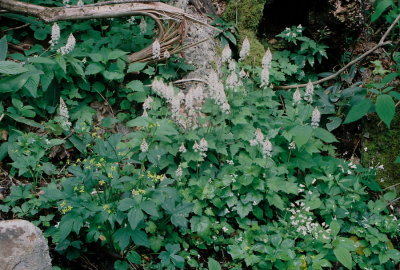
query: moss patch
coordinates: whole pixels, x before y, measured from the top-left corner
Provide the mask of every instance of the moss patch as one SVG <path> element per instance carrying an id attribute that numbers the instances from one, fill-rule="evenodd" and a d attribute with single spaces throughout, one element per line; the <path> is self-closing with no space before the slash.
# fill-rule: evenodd
<path id="1" fill-rule="evenodd" d="M 248 29 L 256 31 L 262 18 L 265 4 L 268 0 L 229 0 L 226 7 L 224 14 L 224 18 L 229 21 L 237 22 L 238 29 Z"/>
<path id="2" fill-rule="evenodd" d="M 364 166 L 373 166 L 375 167 L 379 164 L 383 164 L 384 168 L 385 169 L 377 171 L 377 179 L 384 188 L 395 184 L 400 183 L 400 164 L 394 164 L 396 157 L 400 155 L 400 111 L 397 111 L 396 116 L 391 125 L 392 129 L 388 129 L 382 122 L 379 126 L 378 123 L 381 121 L 375 116 L 364 122 L 364 132 L 362 161 Z M 399 192 L 400 190 L 400 185 L 396 187 Z M 366 147 L 367 151 L 363 151 Z"/>

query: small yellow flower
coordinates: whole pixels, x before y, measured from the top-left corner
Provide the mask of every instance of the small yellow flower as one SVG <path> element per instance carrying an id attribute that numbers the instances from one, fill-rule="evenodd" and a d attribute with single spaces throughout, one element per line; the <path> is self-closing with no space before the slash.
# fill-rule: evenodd
<path id="1" fill-rule="evenodd" d="M 116 166 L 112 166 L 111 169 L 111 171 L 116 171 Z"/>
<path id="2" fill-rule="evenodd" d="M 74 186 L 74 191 L 78 191 L 79 190 L 78 186 Z"/>
<path id="3" fill-rule="evenodd" d="M 109 173 L 106 175 L 110 178 L 112 178 L 114 176 L 110 173 Z"/>
<path id="4" fill-rule="evenodd" d="M 105 181 L 104 180 L 100 180 L 99 183 L 100 187 L 101 186 L 105 184 Z"/>

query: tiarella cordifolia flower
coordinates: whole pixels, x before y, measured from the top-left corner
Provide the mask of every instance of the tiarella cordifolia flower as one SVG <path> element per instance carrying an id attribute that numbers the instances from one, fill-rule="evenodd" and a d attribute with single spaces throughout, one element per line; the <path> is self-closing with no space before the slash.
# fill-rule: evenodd
<path id="1" fill-rule="evenodd" d="M 87 62 L 87 61 L 86 57 L 85 57 L 81 60 L 82 64 L 86 64 Z"/>
<path id="2" fill-rule="evenodd" d="M 301 99 L 301 95 L 299 89 L 300 88 L 297 88 L 293 95 L 293 104 L 297 104 L 300 103 Z"/>
<path id="3" fill-rule="evenodd" d="M 253 139 L 249 141 L 250 145 L 252 146 L 256 146 L 258 143 L 259 142 L 255 139 Z"/>
<path id="4" fill-rule="evenodd" d="M 243 78 L 247 78 L 248 76 L 248 74 L 244 71 L 246 70 L 242 69 L 239 74 L 240 77 Z"/>
<path id="5" fill-rule="evenodd" d="M 235 61 L 231 59 L 230 61 L 229 59 L 229 65 L 228 66 L 229 70 L 234 71 L 236 70 L 236 62 Z"/>
<path id="6" fill-rule="evenodd" d="M 155 59 L 159 59 L 160 57 L 160 51 L 161 49 L 160 44 L 157 38 L 153 43 L 152 46 L 152 57 Z"/>
<path id="7" fill-rule="evenodd" d="M 80 7 L 84 6 L 84 4 L 83 0 L 80 0 L 77 2 L 77 6 Z"/>
<path id="8" fill-rule="evenodd" d="M 147 24 L 146 20 L 142 17 L 141 21 L 139 25 L 141 33 L 142 34 L 144 34 L 147 30 Z"/>
<path id="9" fill-rule="evenodd" d="M 74 37 L 72 33 L 69 36 L 69 37 L 65 46 L 62 47 L 57 51 L 63 55 L 67 54 L 73 51 L 75 47 L 76 43 L 75 37 Z"/>
<path id="10" fill-rule="evenodd" d="M 136 17 L 132 16 L 126 21 L 130 24 L 135 24 L 136 19 L 134 18 Z"/>
<path id="11" fill-rule="evenodd" d="M 269 77 L 270 75 L 268 67 L 264 67 L 261 72 L 261 87 L 268 86 L 269 82 Z"/>
<path id="12" fill-rule="evenodd" d="M 208 150 L 208 142 L 203 138 L 202 138 L 199 143 L 195 142 L 193 146 L 193 150 L 196 152 L 199 152 L 201 156 L 205 157 Z"/>
<path id="13" fill-rule="evenodd" d="M 260 128 L 257 128 L 255 132 L 255 139 L 258 144 L 262 144 L 264 140 L 264 136 Z"/>
<path id="14" fill-rule="evenodd" d="M 52 45 L 50 46 L 55 46 L 58 42 L 60 38 L 60 28 L 57 23 L 54 23 L 52 27 L 51 36 L 51 40 L 48 42 Z"/>
<path id="15" fill-rule="evenodd" d="M 166 50 L 163 55 L 163 57 L 167 59 L 170 58 L 170 52 L 167 50 Z"/>
<path id="16" fill-rule="evenodd" d="M 70 0 L 63 0 L 63 5 L 65 6 L 69 6 L 70 2 Z"/>
<path id="17" fill-rule="evenodd" d="M 142 142 L 140 146 L 141 153 L 142 152 L 147 152 L 148 150 L 148 146 L 149 148 L 147 141 L 143 138 Z"/>
<path id="18" fill-rule="evenodd" d="M 65 128 L 70 128 L 72 124 L 71 123 L 69 120 L 69 112 L 67 107 L 66 104 L 62 98 L 63 97 L 60 97 L 59 114 L 63 121 L 62 122 L 62 126 L 67 127 Z"/>
<path id="19" fill-rule="evenodd" d="M 206 138 L 202 138 L 200 141 L 199 145 L 199 149 L 201 152 L 205 152 L 208 151 L 208 142 L 204 139 Z"/>
<path id="20" fill-rule="evenodd" d="M 239 80 L 235 71 L 232 71 L 230 75 L 228 77 L 226 81 L 226 86 L 231 89 L 233 89 L 239 85 Z"/>
<path id="21" fill-rule="evenodd" d="M 173 87 L 171 84 L 167 85 L 162 81 L 162 79 L 155 78 L 152 83 L 152 89 L 160 96 L 166 99 L 167 99 L 170 103 L 175 94 L 174 93 L 174 91 Z"/>
<path id="22" fill-rule="evenodd" d="M 185 99 L 185 106 L 187 113 L 191 116 L 195 115 L 196 112 L 200 110 L 203 102 L 204 98 L 203 88 L 199 85 L 197 86 L 191 87 L 186 94 Z"/>
<path id="23" fill-rule="evenodd" d="M 178 150 L 180 153 L 185 153 L 187 150 L 185 147 L 184 143 L 182 143 Z"/>
<path id="24" fill-rule="evenodd" d="M 229 45 L 226 45 L 223 50 L 222 53 L 222 61 L 223 63 L 228 62 L 231 58 L 231 53 L 232 53 L 230 48 Z"/>
<path id="25" fill-rule="evenodd" d="M 262 152 L 265 158 L 266 156 L 271 157 L 272 155 L 272 145 L 268 138 L 262 143 Z"/>
<path id="26" fill-rule="evenodd" d="M 226 102 L 222 104 L 221 109 L 223 113 L 228 114 L 230 113 L 230 107 L 229 103 Z"/>
<path id="27" fill-rule="evenodd" d="M 178 178 L 182 177 L 183 173 L 183 171 L 181 166 L 180 164 L 175 172 L 175 174 Z"/>
<path id="28" fill-rule="evenodd" d="M 307 102 L 311 102 L 313 101 L 314 89 L 313 83 L 310 81 L 309 81 L 306 86 L 305 96 L 305 100 L 309 101 Z"/>
<path id="29" fill-rule="evenodd" d="M 316 106 L 312 113 L 311 125 L 314 127 L 318 127 L 320 122 L 321 115 L 320 112 Z"/>
<path id="30" fill-rule="evenodd" d="M 263 68 L 267 68 L 269 69 L 271 65 L 272 59 L 272 54 L 269 48 L 268 49 L 262 59 L 262 66 Z"/>
<path id="31" fill-rule="evenodd" d="M 296 204 L 291 203 L 291 208 L 287 209 L 291 214 L 290 218 L 290 224 L 295 228 L 297 232 L 304 236 L 309 235 L 316 239 L 321 239 L 328 240 L 331 230 L 323 221 L 321 226 L 318 222 L 314 222 L 314 220 L 312 216 L 312 212 L 310 212 L 310 208 L 305 206 L 304 202 L 296 201 Z"/>
<path id="32" fill-rule="evenodd" d="M 234 165 L 234 161 L 232 160 L 227 160 L 227 162 L 226 160 L 227 164 L 232 165 Z"/>
<path id="33" fill-rule="evenodd" d="M 210 97 L 214 100 L 216 104 L 222 106 L 223 104 L 227 102 L 225 93 L 224 89 L 224 85 L 220 82 L 217 74 L 215 71 L 211 71 L 208 80 L 210 93 Z"/>
<path id="34" fill-rule="evenodd" d="M 248 56 L 250 51 L 250 43 L 247 37 L 243 40 L 242 47 L 239 54 L 240 58 L 240 60 L 242 60 Z"/>
<path id="35" fill-rule="evenodd" d="M 151 96 L 148 96 L 145 100 L 143 104 L 143 110 L 145 111 L 151 108 L 151 103 L 152 105 L 153 100 Z"/>
<path id="36" fill-rule="evenodd" d="M 288 147 L 289 150 L 292 150 L 296 148 L 295 142 L 291 142 Z"/>

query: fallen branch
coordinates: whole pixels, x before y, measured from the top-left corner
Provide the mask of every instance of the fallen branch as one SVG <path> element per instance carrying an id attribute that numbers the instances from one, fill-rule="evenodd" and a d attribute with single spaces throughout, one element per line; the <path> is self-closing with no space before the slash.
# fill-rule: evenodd
<path id="1" fill-rule="evenodd" d="M 134 2 L 130 0 L 116 1 L 80 6 L 58 7 L 46 7 L 14 0 L 0 0 L 0 8 L 9 12 L 28 15 L 36 17 L 48 23 L 67 20 L 90 19 L 112 18 L 138 15 L 151 17 L 156 23 L 158 28 L 157 39 L 161 46 L 161 57 L 166 50 L 171 54 L 177 53 L 187 47 L 180 46 L 187 33 L 187 21 L 193 22 L 219 30 L 187 14 L 181 9 L 159 2 L 143 1 L 144 3 L 138 2 Z M 149 46 L 138 52 L 133 53 L 128 56 L 128 61 L 133 62 L 155 61 L 152 57 L 152 43 Z M 164 23 L 164 19 L 169 21 L 167 28 Z M 156 60 L 162 60 L 162 58 Z"/>
<path id="2" fill-rule="evenodd" d="M 335 73 L 329 76 L 319 80 L 312 82 L 313 86 L 333 79 L 337 77 L 342 73 L 348 68 L 353 65 L 357 63 L 373 52 L 379 48 L 392 43 L 392 41 L 385 41 L 387 37 L 390 33 L 394 26 L 399 22 L 400 18 L 400 13 L 397 17 L 389 27 L 381 38 L 378 44 L 375 45 L 375 46 L 358 57 L 354 59 L 339 70 Z M 307 84 L 293 84 L 295 85 L 277 86 L 274 88 L 278 89 L 293 89 L 302 87 L 306 87 Z"/>

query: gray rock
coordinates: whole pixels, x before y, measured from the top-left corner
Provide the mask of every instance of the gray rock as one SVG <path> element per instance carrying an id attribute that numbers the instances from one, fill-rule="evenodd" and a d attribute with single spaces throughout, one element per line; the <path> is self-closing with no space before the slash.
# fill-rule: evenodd
<path id="1" fill-rule="evenodd" d="M 39 228 L 38 228 L 28 221 L 22 220 L 11 220 L 7 221 L 0 221 L 0 270 L 52 270 L 47 242 Z"/>

